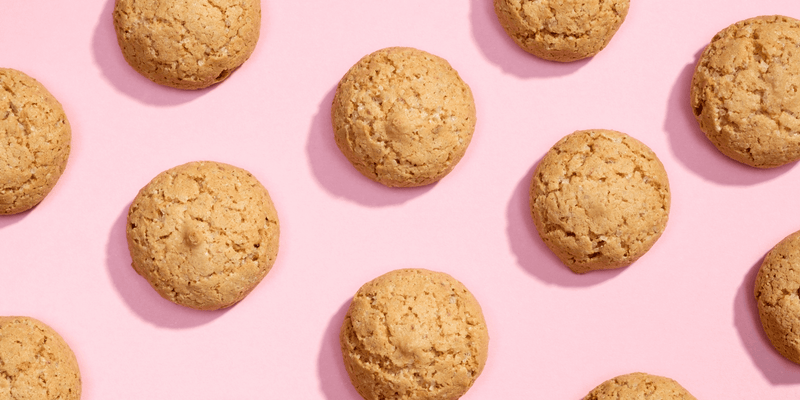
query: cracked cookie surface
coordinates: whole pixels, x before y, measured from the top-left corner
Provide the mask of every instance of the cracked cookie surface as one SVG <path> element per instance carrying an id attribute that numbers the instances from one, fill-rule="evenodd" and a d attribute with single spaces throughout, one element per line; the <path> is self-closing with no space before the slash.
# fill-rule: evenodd
<path id="1" fill-rule="evenodd" d="M 776 167 L 800 159 L 800 48 L 800 20 L 776 15 L 756 17 L 738 22 L 716 34 L 702 54 L 696 67 L 691 85 L 691 107 L 701 129 L 712 143 L 725 155 L 737 161 L 758 168 Z"/>
<path id="2" fill-rule="evenodd" d="M 42 322 L 30 317 L 13 316 L 11 317 L 0 317 L 0 399 L 17 400 L 76 400 L 81 398 L 81 377 L 77 361 L 74 354 L 62 337 L 50 327 Z"/>
<path id="3" fill-rule="evenodd" d="M 756 278 L 754 293 L 762 326 L 768 338 L 776 350 L 787 359 L 800 365 L 800 232 L 795 232 L 778 243 L 766 256 L 760 268 Z"/>
<path id="4" fill-rule="evenodd" d="M 65 169 L 70 152 L 71 128 L 61 104 L 52 96 L 42 84 L 22 72 L 11 69 L 0 68 L 0 214 L 13 214 L 25 211 L 40 203 L 53 188 Z"/>
<path id="5" fill-rule="evenodd" d="M 629 0 L 494 0 L 495 11 L 500 22 L 508 35 L 524 50 L 538 57 L 551 61 L 568 62 L 594 56 L 605 48 L 624 21 L 629 8 Z"/>
<path id="6" fill-rule="evenodd" d="M 407 400 L 438 399 L 458 399 L 469 389 L 482 371 L 487 357 L 489 337 L 480 305 L 464 285 L 445 273 L 419 269 L 402 269 L 389 272 L 362 286 L 354 296 L 341 328 L 340 339 L 344 362 L 352 383 L 361 396 L 368 400 L 389 399 Z"/>
<path id="7" fill-rule="evenodd" d="M 390 187 L 408 187 L 425 185 L 438 181 L 450 172 L 464 155 L 472 137 L 476 120 L 474 100 L 470 89 L 446 60 L 426 52 L 412 48 L 393 47 L 377 51 L 364 57 L 348 71 L 339 83 L 334 98 L 331 111 L 335 141 L 342 152 L 359 172 L 371 179 Z"/>
<path id="8" fill-rule="evenodd" d="M 279 240 L 279 222 L 274 206 L 266 189 L 248 171 L 226 164 L 206 161 L 188 163 L 162 172 L 140 191 L 131 205 L 128 216 L 127 239 L 134 269 L 149 282 L 161 296 L 178 304 L 197 309 L 212 310 L 231 306 L 248 295 L 271 269 L 277 255 Z"/>
<path id="9" fill-rule="evenodd" d="M 261 0 L 116 0 L 113 18 L 119 46 L 127 62 L 138 72 L 156 83 L 181 89 L 201 89 L 222 81 L 250 57 L 259 38 L 261 19 Z"/>
<path id="10" fill-rule="evenodd" d="M 649 250 L 662 233 L 667 223 L 670 205 L 670 193 L 666 171 L 658 158 L 646 145 L 624 133 L 608 130 L 587 130 L 575 132 L 563 138 L 550 149 L 537 166 L 532 177 L 530 192 L 531 213 L 540 237 L 565 265 L 578 274 L 594 270 L 618 268 L 629 265 Z"/>
<path id="11" fill-rule="evenodd" d="M 696 400 L 696 398 L 692 395 L 675 380 L 669 378 L 638 372 L 616 377 L 608 380 L 599 385 L 588 394 L 583 400 L 638 400 L 642 399 L 665 400 Z"/>

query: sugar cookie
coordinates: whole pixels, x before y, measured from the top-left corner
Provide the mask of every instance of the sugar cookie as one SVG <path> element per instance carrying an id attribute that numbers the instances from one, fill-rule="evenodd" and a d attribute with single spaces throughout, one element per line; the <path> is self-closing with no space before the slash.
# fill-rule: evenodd
<path id="1" fill-rule="evenodd" d="M 250 57 L 258 41 L 261 21 L 261 0 L 172 0 L 167 2 L 154 0 L 116 0 L 113 16 L 118 42 L 125 60 L 138 72 L 156 83 L 181 89 L 201 89 L 224 80 Z"/>
<path id="2" fill-rule="evenodd" d="M 695 70 L 691 85 L 691 107 L 701 129 L 712 143 L 725 155 L 737 161 L 758 168 L 776 167 L 800 159 L 800 60 L 800 20 L 778 15 L 757 17 L 738 22 L 724 29 L 713 38 L 702 54 Z"/>
<path id="3" fill-rule="evenodd" d="M 10 317 L 0 317 L 0 399 L 51 400 L 49 399 L 78 400 L 81 396 L 81 377 L 77 361 L 73 352 L 61 336 L 50 327 L 42 322 L 30 317 L 14 316 Z"/>
<path id="4" fill-rule="evenodd" d="M 65 169 L 70 152 L 71 128 L 61 104 L 52 96 L 42 84 L 22 72 L 12 69 L 0 68 L 0 214 L 13 214 L 25 211 L 40 203 L 53 188 Z"/>
<path id="5" fill-rule="evenodd" d="M 231 306 L 248 295 L 271 269 L 277 255 L 279 240 L 279 222 L 274 206 L 266 189 L 247 171 L 230 165 L 214 162 L 192 162 L 162 172 L 141 190 L 130 207 L 128 216 L 127 239 L 134 269 L 149 282 L 161 296 L 178 304 L 197 309 L 210 310 Z"/>
<path id="6" fill-rule="evenodd" d="M 501 24 L 509 36 L 524 50 L 538 57 L 551 61 L 568 62 L 594 56 L 606 47 L 625 19 L 629 8 L 629 0 L 494 0 L 495 11 Z"/>
<path id="7" fill-rule="evenodd" d="M 606 381 L 599 385 L 588 394 L 583 400 L 638 400 L 642 399 L 665 400 L 696 400 L 696 398 L 692 395 L 676 381 L 672 379 L 638 372 L 619 376 Z"/>
<path id="8" fill-rule="evenodd" d="M 444 273 L 418 269 L 403 269 L 389 272 L 362 286 L 354 297 L 342 325 L 340 337 L 345 366 L 356 389 L 365 400 L 392 399 L 403 400 L 458 399 L 469 389 L 482 371 L 487 357 L 489 337 L 480 305 L 463 284 Z"/>
<path id="9" fill-rule="evenodd" d="M 398 187 L 422 186 L 437 181 L 449 173 L 463 156 L 472 137 L 476 122 L 474 102 L 470 88 L 463 82 L 456 71 L 444 59 L 417 49 L 394 47 L 380 50 L 366 56 L 351 68 L 338 84 L 331 111 L 333 128 L 337 145 L 354 167 L 364 175 L 387 186 Z"/>
<path id="10" fill-rule="evenodd" d="M 756 279 L 754 293 L 762 326 L 768 338 L 776 350 L 787 359 L 800 365 L 800 231 L 790 235 L 777 244 L 766 256 L 760 268 Z"/>
<path id="11" fill-rule="evenodd" d="M 586 130 L 575 132 L 563 138 L 550 149 L 535 169 L 531 184 L 530 195 L 531 213 L 540 237 L 565 265 L 577 273 L 627 266 L 646 253 L 661 235 L 667 223 L 670 205 L 670 193 L 666 171 L 656 155 L 644 144 L 626 134 L 609 130 Z"/>

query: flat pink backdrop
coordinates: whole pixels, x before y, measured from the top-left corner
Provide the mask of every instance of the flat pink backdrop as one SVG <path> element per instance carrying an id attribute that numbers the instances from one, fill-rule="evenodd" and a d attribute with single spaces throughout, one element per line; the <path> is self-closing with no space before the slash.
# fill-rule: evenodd
<path id="1" fill-rule="evenodd" d="M 113 0 L 54 1 L 2 0 L 0 16 L 0 66 L 20 69 L 39 80 L 62 102 L 73 128 L 72 153 L 67 170 L 52 193 L 36 208 L 20 215 L 0 217 L 0 315 L 28 315 L 43 320 L 63 335 L 76 353 L 83 377 L 83 399 L 358 399 L 341 362 L 337 333 L 351 297 L 363 283 L 394 268 L 419 267 L 447 272 L 463 282 L 482 304 L 491 337 L 488 366 L 464 399 L 578 399 L 607 378 L 637 370 L 672 377 L 700 399 L 797 399 L 800 395 L 800 368 L 776 354 L 761 331 L 752 294 L 755 274 L 766 252 L 783 237 L 800 229 L 800 170 L 794 164 L 771 170 L 755 170 L 726 159 L 702 136 L 688 106 L 689 82 L 699 54 L 716 32 L 739 20 L 768 13 L 800 17 L 798 0 L 633 0 L 628 17 L 608 47 L 593 59 L 564 64 L 541 61 L 517 48 L 498 23 L 490 0 L 320 1 L 263 1 L 262 34 L 252 58 L 222 84 L 202 91 L 181 91 L 155 85 L 132 70 L 121 57 L 112 23 Z M 282 233 L 280 253 L 272 271 L 246 300 L 225 311 L 202 312 L 180 307 L 160 298 L 132 269 L 124 235 L 127 209 L 138 190 L 159 172 L 191 160 L 217 160 L 250 170 L 269 189 L 279 213 Z M 617 129 L 642 140 L 659 155 L 669 174 L 673 201 L 668 229 L 648 254 L 627 269 L 576 276 L 559 263 L 538 237 L 528 213 L 528 183 L 534 166 L 554 142 L 577 129 Z M 468 152 L 455 171 L 437 184 L 415 189 L 389 189 L 365 179 L 348 164 L 333 142 L 329 107 L 337 81 L 362 56 L 382 47 L 414 46 L 446 58 L 473 89 L 478 112 L 478 126 Z"/>

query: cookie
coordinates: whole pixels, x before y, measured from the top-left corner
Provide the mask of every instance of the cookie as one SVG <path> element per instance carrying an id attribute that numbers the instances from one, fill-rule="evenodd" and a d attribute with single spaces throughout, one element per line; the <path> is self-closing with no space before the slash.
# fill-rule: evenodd
<path id="1" fill-rule="evenodd" d="M 438 181 L 452 170 L 463 156 L 472 137 L 476 120 L 474 100 L 470 89 L 446 60 L 423 51 L 412 48 L 393 47 L 379 50 L 364 57 L 348 71 L 338 84 L 331 110 L 335 141 L 342 152 L 358 171 L 369 178 L 390 187 L 408 187 L 425 185 Z"/>
<path id="2" fill-rule="evenodd" d="M 61 104 L 52 96 L 42 84 L 24 73 L 13 69 L 0 68 L 0 214 L 13 214 L 25 211 L 40 203 L 55 185 L 65 169 L 70 152 L 71 128 Z"/>
<path id="3" fill-rule="evenodd" d="M 495 11 L 500 22 L 508 35 L 525 51 L 543 59 L 562 62 L 570 62 L 593 56 L 606 47 L 625 19 L 629 8 L 629 0 L 494 0 Z"/>
<path id="4" fill-rule="evenodd" d="M 363 285 L 354 296 L 341 328 L 340 339 L 345 366 L 352 382 L 359 394 L 366 400 L 391 399 L 403 400 L 457 399 L 469 389 L 482 371 L 487 358 L 489 336 L 480 305 L 464 285 L 445 273 L 419 269 L 402 269 L 389 272 Z"/>
<path id="5" fill-rule="evenodd" d="M 675 380 L 669 378 L 638 372 L 612 378 L 604 382 L 592 390 L 583 400 L 637 400 L 642 399 L 665 400 L 696 400 L 696 398 L 692 395 Z"/>
<path id="6" fill-rule="evenodd" d="M 202 89 L 224 80 L 250 57 L 259 38 L 261 19 L 261 0 L 172 0 L 167 2 L 155 0 L 116 0 L 113 19 L 119 45 L 126 61 L 138 72 L 156 83 L 180 89 Z"/>
<path id="7" fill-rule="evenodd" d="M 766 256 L 760 268 L 756 278 L 754 293 L 762 326 L 768 338 L 776 350 L 787 359 L 800 365 L 800 230 L 790 235 L 777 244 Z"/>
<path id="8" fill-rule="evenodd" d="M 14 316 L 10 317 L 0 317 L 0 399 L 51 400 L 49 399 L 76 400 L 81 398 L 81 378 L 78 364 L 75 355 L 61 336 L 50 327 L 38 320 L 29 317 Z"/>
<path id="9" fill-rule="evenodd" d="M 725 155 L 737 161 L 757 168 L 768 168 L 780 166 L 800 159 L 800 54 L 796 49 L 800 46 L 800 20 L 778 15 L 757 17 L 738 22 L 717 33 L 703 52 L 695 69 L 691 85 L 691 107 L 701 129 L 712 143 Z"/>
<path id="10" fill-rule="evenodd" d="M 647 146 L 626 134 L 609 130 L 586 130 L 575 132 L 563 138 L 550 149 L 535 169 L 530 186 L 530 204 L 533 220 L 542 240 L 572 272 L 583 273 L 594 270 L 619 268 L 631 264 L 650 249 L 665 229 L 670 207 L 670 193 L 667 175 L 661 162 Z"/>
<path id="11" fill-rule="evenodd" d="M 266 189 L 248 171 L 226 164 L 206 161 L 188 163 L 163 172 L 157 176 L 140 191 L 130 207 L 127 222 L 127 239 L 134 269 L 149 282 L 161 296 L 180 305 L 203 310 L 213 310 L 231 306 L 249 294 L 271 269 L 277 256 L 279 240 L 279 223 L 275 208 Z"/>

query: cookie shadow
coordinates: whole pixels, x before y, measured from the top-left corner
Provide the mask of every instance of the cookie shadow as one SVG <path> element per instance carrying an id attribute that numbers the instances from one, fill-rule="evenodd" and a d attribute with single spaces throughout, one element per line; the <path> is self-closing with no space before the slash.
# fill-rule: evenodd
<path id="1" fill-rule="evenodd" d="M 772 346 L 762 327 L 754 294 L 755 281 L 759 270 L 765 256 L 762 256 L 750 269 L 746 275 L 736 295 L 734 302 L 734 323 L 743 344 L 756 366 L 767 380 L 774 385 L 788 385 L 800 383 L 800 367 L 780 355 Z"/>
<path id="2" fill-rule="evenodd" d="M 520 78 L 544 78 L 568 75 L 575 72 L 587 64 L 592 58 L 565 63 L 545 60 L 528 53 L 518 46 L 514 41 L 505 31 L 498 19 L 494 9 L 493 0 L 471 0 L 470 15 L 473 39 L 487 60 L 493 64 L 499 66 L 505 73 L 509 73 Z"/>
<path id="3" fill-rule="evenodd" d="M 664 129 L 668 133 L 670 146 L 677 159 L 690 169 L 705 179 L 722 184 L 731 185 L 751 185 L 773 179 L 789 171 L 797 163 L 791 163 L 777 168 L 763 169 L 756 168 L 737 162 L 721 153 L 711 142 L 700 129 L 691 108 L 690 99 L 692 79 L 695 67 L 704 49 L 700 49 L 696 54 L 694 62 L 686 65 L 680 74 L 673 88 L 669 98 Z"/>
<path id="4" fill-rule="evenodd" d="M 143 103 L 159 106 L 173 106 L 189 102 L 207 93 L 218 85 L 213 85 L 209 88 L 198 90 L 182 90 L 164 86 L 154 83 L 137 72 L 126 62 L 118 45 L 116 32 L 113 23 L 113 15 L 115 0 L 107 0 L 95 30 L 92 42 L 92 48 L 95 61 L 105 78 L 119 91 Z"/>
<path id="5" fill-rule="evenodd" d="M 5 227 L 13 225 L 21 221 L 29 215 L 32 210 L 36 209 L 37 205 L 30 209 L 23 212 L 14 214 L 6 215 L 0 215 L 0 230 L 5 228 Z"/>
<path id="6" fill-rule="evenodd" d="M 585 287 L 598 284 L 616 276 L 629 267 L 607 270 L 594 271 L 584 274 L 575 274 L 557 258 L 541 239 L 531 216 L 529 194 L 530 184 L 535 168 L 541 160 L 541 157 L 522 178 L 516 187 L 507 207 L 507 232 L 511 248 L 516 257 L 517 262 L 525 271 L 547 283 L 568 287 Z"/>
<path id="7" fill-rule="evenodd" d="M 425 193 L 433 188 L 436 183 L 420 187 L 406 188 L 391 188 L 375 182 L 358 172 L 343 155 L 335 143 L 331 119 L 331 106 L 336 89 L 335 85 L 325 96 L 320 105 L 317 114 L 313 117 L 306 149 L 313 174 L 322 187 L 335 196 L 345 198 L 366 206 L 377 207 L 401 204 Z"/>
<path id="8" fill-rule="evenodd" d="M 321 388 L 327 399 L 334 400 L 346 399 L 351 400 L 361 400 L 362 398 L 356 391 L 351 382 L 343 362 L 343 358 L 340 345 L 339 334 L 343 321 L 349 307 L 351 300 L 348 299 L 332 317 L 324 334 L 318 360 L 318 373 Z"/>
<path id="9" fill-rule="evenodd" d="M 162 298 L 150 285 L 146 280 L 137 274 L 131 265 L 131 259 L 127 244 L 126 233 L 128 203 L 112 227 L 107 246 L 107 266 L 110 277 L 114 285 L 131 310 L 144 320 L 156 326 L 178 329 L 190 328 L 208 323 L 223 315 L 229 308 L 213 311 L 203 311 L 181 306 Z"/>

